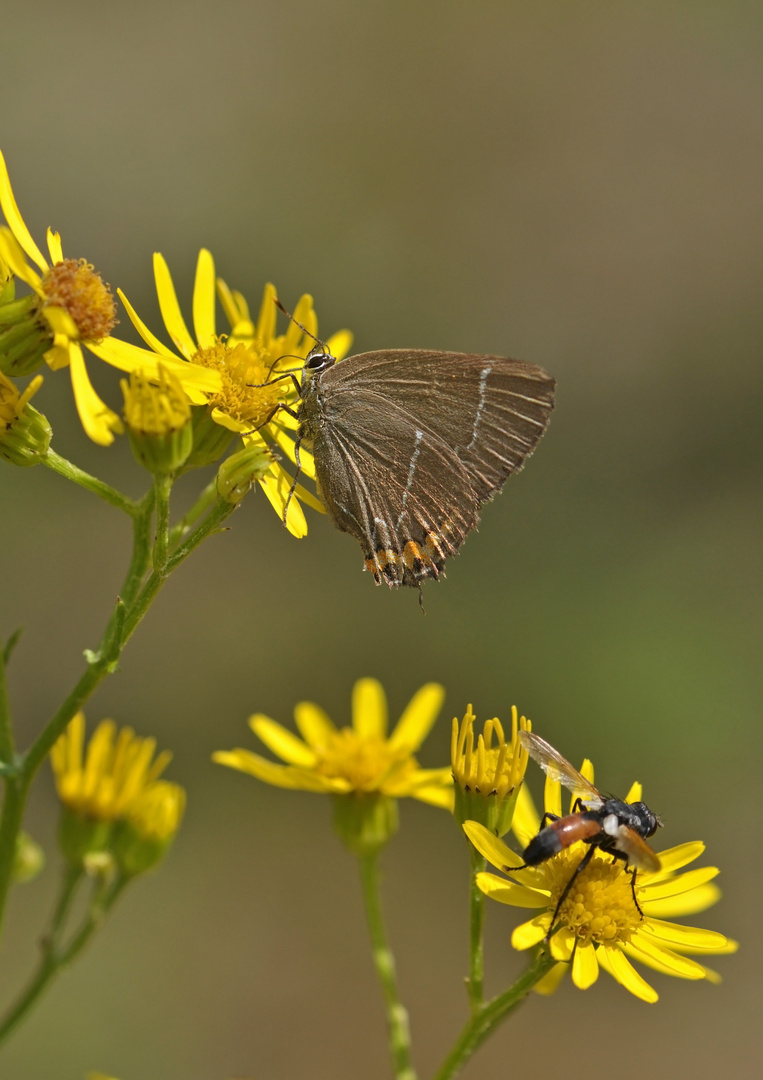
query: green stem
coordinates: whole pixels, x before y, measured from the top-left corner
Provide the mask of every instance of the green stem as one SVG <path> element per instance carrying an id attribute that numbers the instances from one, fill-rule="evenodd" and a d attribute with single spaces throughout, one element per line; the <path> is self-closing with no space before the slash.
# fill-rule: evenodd
<path id="1" fill-rule="evenodd" d="M 154 486 L 154 491 L 156 514 L 156 528 L 152 558 L 154 571 L 162 573 L 167 563 L 169 538 L 169 502 L 172 483 L 171 477 L 163 475 L 155 477 Z"/>
<path id="2" fill-rule="evenodd" d="M 434 1080 L 451 1080 L 455 1078 L 473 1054 L 509 1014 L 521 1004 L 532 989 L 556 962 L 547 951 L 542 951 L 523 975 L 511 987 L 482 1006 L 480 1010 L 470 1018 L 443 1064 L 435 1075 Z"/>
<path id="3" fill-rule="evenodd" d="M 169 576 L 192 552 L 207 537 L 220 529 L 223 522 L 236 508 L 231 504 L 220 502 L 213 510 L 187 538 L 181 546 L 169 556 L 162 570 L 155 570 L 150 574 L 127 614 L 123 635 L 123 644 L 127 643 L 166 580 Z"/>
<path id="4" fill-rule="evenodd" d="M 9 701 L 7 690 L 6 667 L 6 651 L 4 643 L 0 642 L 0 763 L 11 767 L 14 763 L 14 744 Z"/>
<path id="5" fill-rule="evenodd" d="M 486 861 L 471 844 L 470 906 L 470 973 L 466 983 L 472 1013 L 476 1015 L 483 1006 L 484 964 L 484 895 L 476 883 L 476 874 L 486 869 Z"/>
<path id="6" fill-rule="evenodd" d="M 217 500 L 217 481 L 214 477 L 209 483 L 191 508 L 171 529 L 169 535 L 169 545 L 171 550 L 185 536 L 191 527 Z"/>
<path id="7" fill-rule="evenodd" d="M 360 856 L 359 860 L 366 914 L 372 945 L 374 962 L 382 989 L 386 1008 L 390 1049 L 396 1080 L 417 1080 L 411 1061 L 410 1035 L 407 1011 L 400 1001 L 397 986 L 394 957 L 388 944 L 380 902 L 379 883 L 378 853 Z"/>
<path id="8" fill-rule="evenodd" d="M 0 1022 L 0 1043 L 7 1039 L 26 1016 L 56 975 L 76 958 L 102 923 L 105 917 L 127 883 L 125 878 L 117 878 L 110 887 L 101 888 L 96 891 L 83 924 L 67 945 L 61 949 L 59 944 L 64 922 L 81 876 L 81 871 L 69 870 L 65 878 L 61 894 L 51 924 L 50 932 L 43 941 L 43 952 L 37 969 L 26 988 L 8 1010 Z"/>
<path id="9" fill-rule="evenodd" d="M 134 501 L 106 483 L 94 477 L 59 455 L 50 448 L 46 454 L 40 461 L 67 479 L 90 491 L 108 503 L 124 511 L 132 516 L 138 512 L 138 505 Z"/>

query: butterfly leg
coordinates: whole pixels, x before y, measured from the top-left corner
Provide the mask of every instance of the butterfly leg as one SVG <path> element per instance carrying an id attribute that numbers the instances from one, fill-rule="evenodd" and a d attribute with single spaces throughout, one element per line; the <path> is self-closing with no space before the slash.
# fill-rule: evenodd
<path id="1" fill-rule="evenodd" d="M 298 481 L 301 471 L 300 454 L 301 437 L 297 436 L 294 446 L 295 452 L 295 460 L 297 468 L 284 505 L 283 516 L 283 524 L 286 525 L 288 510 L 290 503 L 296 489 Z"/>

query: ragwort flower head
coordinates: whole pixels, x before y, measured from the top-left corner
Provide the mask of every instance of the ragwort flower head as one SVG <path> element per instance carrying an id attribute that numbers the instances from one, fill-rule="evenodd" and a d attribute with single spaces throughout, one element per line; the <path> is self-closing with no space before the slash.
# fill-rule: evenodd
<path id="1" fill-rule="evenodd" d="M 92 350 L 103 359 L 118 365 L 139 364 L 142 356 L 184 366 L 187 372 L 214 375 L 215 385 L 191 397 L 193 404 L 206 406 L 195 418 L 194 450 L 185 468 L 196 467 L 217 460 L 237 435 L 246 446 L 279 446 L 291 461 L 295 462 L 294 437 L 296 422 L 281 406 L 293 407 L 298 397 L 294 379 L 285 372 L 297 372 L 314 342 L 310 334 L 317 334 L 317 320 L 310 295 L 304 295 L 295 308 L 294 319 L 283 334 L 276 334 L 275 286 L 267 284 L 257 322 L 251 318 L 245 298 L 216 277 L 212 253 L 202 248 L 197 262 L 192 307 L 194 333 L 186 325 L 167 263 L 158 252 L 154 257 L 154 272 L 158 299 L 165 327 L 178 353 L 173 353 L 149 329 L 120 290 L 119 294 L 133 323 L 149 348 L 141 349 L 113 338 Z M 289 500 L 293 477 L 275 459 L 267 473 L 257 480 L 281 518 L 286 512 L 286 526 L 294 536 L 304 536 L 308 530 L 300 502 L 324 512 L 319 500 L 299 484 Z M 338 359 L 346 355 L 353 337 L 343 330 L 330 338 L 327 344 Z M 217 335 L 215 312 L 217 295 L 232 329 L 228 335 Z M 301 472 L 315 479 L 311 454 L 300 452 Z M 174 369 L 185 389 L 187 379 Z M 305 334 L 296 323 L 301 322 L 310 333 Z"/>
<path id="2" fill-rule="evenodd" d="M 414 755 L 436 720 L 445 695 L 441 685 L 428 683 L 414 695 L 393 731 L 388 734 L 387 707 L 383 688 L 376 680 L 366 678 L 355 683 L 352 702 L 352 726 L 338 729 L 318 705 L 308 702 L 299 703 L 293 712 L 302 740 L 271 719 L 258 713 L 248 721 L 256 736 L 287 764 L 277 764 L 246 749 L 215 752 L 213 760 L 246 773 L 275 786 L 335 795 L 335 824 L 344 842 L 358 853 L 378 847 L 392 835 L 396 826 L 395 800 L 407 796 L 451 810 L 453 799 L 451 769 L 421 769 Z"/>
<path id="3" fill-rule="evenodd" d="M 474 736 L 475 715 L 470 704 L 462 721 L 453 718 L 451 746 L 451 764 L 454 782 L 455 802 L 454 813 L 458 821 L 478 820 L 498 836 L 504 835 L 510 827 L 519 790 L 527 767 L 528 755 L 518 738 L 518 732 L 530 730 L 531 725 L 524 716 L 520 718 L 516 707 L 512 707 L 511 737 L 507 739 L 499 718 L 487 720 L 475 743 Z"/>
<path id="4" fill-rule="evenodd" d="M 171 759 L 168 750 L 155 756 L 156 740 L 137 736 L 129 727 L 118 729 L 112 720 L 104 720 L 97 727 L 85 748 L 85 717 L 79 711 L 53 746 L 51 760 L 58 795 L 62 805 L 61 846 L 70 863 L 79 864 L 98 853 L 113 853 L 126 873 L 136 873 L 154 864 L 170 843 L 180 825 L 184 803 L 184 792 L 178 785 L 159 779 Z M 129 848 L 130 866 L 122 865 L 122 853 Z"/>
<path id="5" fill-rule="evenodd" d="M 44 359 L 53 371 L 69 366 L 76 405 L 86 433 L 97 443 L 108 446 L 122 427 L 118 416 L 104 404 L 93 388 L 86 369 L 81 345 L 107 338 L 116 321 L 116 309 L 110 289 L 86 260 L 64 259 L 60 235 L 48 228 L 47 241 L 50 263 L 42 254 L 32 238 L 15 201 L 4 159 L 0 152 L 0 204 L 8 226 L 0 228 L 0 261 L 33 290 L 31 301 L 8 302 L 6 312 L 10 310 L 14 321 L 4 332 L 1 353 L 8 373 L 20 375 L 32 372 Z"/>
<path id="6" fill-rule="evenodd" d="M 596 850 L 587 867 L 580 872 L 559 910 L 556 926 L 550 924 L 559 899 L 589 846 L 579 841 L 539 865 L 522 869 L 523 859 L 476 821 L 465 823 L 464 830 L 480 853 L 509 878 L 487 872 L 476 875 L 479 888 L 489 897 L 507 905 L 540 910 L 538 914 L 514 930 L 511 944 L 519 951 L 542 945 L 550 933 L 549 950 L 557 963 L 536 987 L 537 992 L 552 993 L 568 969 L 577 988 L 589 989 L 602 969 L 638 998 L 653 1004 L 659 995 L 630 962 L 634 960 L 664 974 L 686 979 L 718 981 L 717 973 L 687 956 L 735 952 L 737 945 L 718 933 L 669 921 L 669 917 L 693 914 L 712 906 L 721 895 L 713 881 L 719 872 L 715 866 L 678 873 L 705 851 L 702 842 L 689 842 L 659 853 L 661 868 L 653 874 L 638 870 L 635 882 L 636 907 L 631 871 L 610 855 Z M 512 829 L 523 848 L 536 835 L 542 824 L 525 786 L 519 793 Z M 560 783 L 546 778 L 545 812 L 559 817 L 563 813 Z M 631 803 L 641 801 L 641 784 L 634 783 L 625 801 Z M 593 767 L 587 760 L 580 771 L 593 784 Z"/>

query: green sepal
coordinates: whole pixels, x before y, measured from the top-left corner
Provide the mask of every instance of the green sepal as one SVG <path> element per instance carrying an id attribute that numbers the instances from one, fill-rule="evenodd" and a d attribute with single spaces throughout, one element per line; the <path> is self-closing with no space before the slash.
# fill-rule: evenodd
<path id="1" fill-rule="evenodd" d="M 384 847 L 397 831 L 399 823 L 397 801 L 391 797 L 375 792 L 370 793 L 355 793 L 333 796 L 334 815 L 333 820 L 334 829 L 342 842 L 350 851 L 359 856 L 366 856 L 374 854 Z"/>

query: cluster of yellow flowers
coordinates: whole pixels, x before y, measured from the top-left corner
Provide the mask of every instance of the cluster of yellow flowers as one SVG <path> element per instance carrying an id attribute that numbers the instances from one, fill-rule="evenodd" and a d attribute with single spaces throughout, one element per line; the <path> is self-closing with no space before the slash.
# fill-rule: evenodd
<path id="1" fill-rule="evenodd" d="M 49 451 L 50 425 L 28 402 L 43 381 L 39 375 L 21 392 L 11 380 L 32 374 L 45 364 L 53 370 L 69 367 L 76 406 L 86 434 L 99 445 L 109 446 L 126 425 L 137 459 L 154 472 L 174 473 L 218 461 L 237 438 L 246 453 L 237 460 L 236 480 L 220 494 L 235 500 L 243 492 L 241 465 L 249 464 L 248 480 L 256 480 L 291 533 L 299 538 L 308 532 L 301 502 L 323 513 L 319 500 L 302 486 L 296 484 L 271 449 L 277 447 L 294 463 L 294 418 L 282 407 L 296 401 L 294 379 L 278 377 L 306 357 L 319 327 L 310 295 L 301 296 L 285 333 L 277 334 L 274 285 L 266 284 L 257 320 L 252 319 L 246 299 L 216 276 L 213 257 L 207 249 L 199 253 L 192 299 L 193 334 L 184 319 L 167 263 L 158 252 L 154 257 L 154 276 L 163 323 L 175 349 L 168 347 L 149 329 L 120 290 L 117 294 L 146 347 L 139 347 L 113 336 L 117 309 L 110 289 L 86 260 L 64 259 L 60 234 L 47 230 L 48 262 L 35 243 L 16 204 L 4 159 L 0 152 L 0 205 L 8 225 L 0 227 L 0 455 L 17 464 L 34 464 Z M 122 383 L 124 399 L 123 419 L 99 397 L 89 378 L 82 346 L 103 361 L 129 375 Z M 346 329 L 330 336 L 326 344 L 335 358 L 343 359 L 352 344 L 352 335 Z M 215 312 L 218 298 L 230 325 L 228 333 L 217 333 Z M 312 457 L 304 450 L 300 456 L 301 473 L 314 480 Z M 15 278 L 29 285 L 32 295 L 16 299 Z"/>
<path id="2" fill-rule="evenodd" d="M 338 729 L 315 703 L 297 704 L 293 715 L 302 740 L 270 718 L 257 714 L 249 719 L 251 730 L 286 764 L 277 764 L 244 748 L 213 755 L 216 761 L 280 787 L 327 793 L 346 805 L 338 820 L 369 821 L 369 804 L 409 796 L 452 811 L 481 856 L 509 877 L 480 872 L 476 882 L 485 895 L 505 904 L 539 911 L 532 920 L 513 930 L 512 945 L 523 951 L 540 945 L 552 929 L 549 947 L 557 963 L 535 989 L 549 994 L 568 969 L 577 988 L 592 986 L 601 967 L 638 998 L 653 1003 L 658 995 L 629 962 L 632 958 L 660 972 L 688 979 L 718 979 L 716 973 L 686 955 L 733 952 L 737 946 L 718 933 L 665 921 L 664 917 L 696 913 L 714 904 L 721 894 L 712 880 L 720 872 L 714 867 L 677 873 L 705 850 L 700 842 L 687 843 L 659 853 L 660 871 L 638 874 L 635 893 L 625 864 L 597 851 L 558 910 L 558 925 L 550 927 L 560 896 L 587 847 L 579 840 L 540 866 L 520 868 L 524 861 L 499 837 L 510 828 L 523 848 L 539 830 L 541 822 L 523 781 L 528 758 L 517 735 L 532 725 L 513 708 L 510 736 L 497 718 L 488 720 L 475 742 L 475 718 L 470 705 L 462 721 L 453 720 L 451 767 L 423 771 L 414 756 L 435 721 L 444 694 L 440 685 L 426 684 L 414 697 L 390 734 L 383 688 L 373 679 L 363 679 L 354 688 L 351 727 Z M 561 816 L 561 786 L 553 780 L 546 783 L 545 812 Z M 634 784 L 625 801 L 640 801 L 641 785 Z M 584 774 L 592 783 L 593 767 L 584 762 Z"/>

